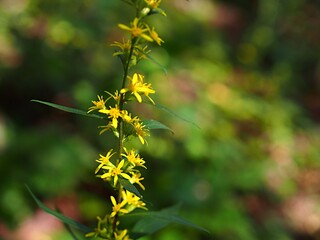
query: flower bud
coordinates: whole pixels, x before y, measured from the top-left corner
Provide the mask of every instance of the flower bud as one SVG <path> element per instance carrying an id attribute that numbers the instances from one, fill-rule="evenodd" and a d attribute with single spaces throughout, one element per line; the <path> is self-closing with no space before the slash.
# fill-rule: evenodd
<path id="1" fill-rule="evenodd" d="M 141 13 L 143 17 L 148 15 L 150 11 L 150 8 L 146 7 L 142 9 L 141 12 Z"/>

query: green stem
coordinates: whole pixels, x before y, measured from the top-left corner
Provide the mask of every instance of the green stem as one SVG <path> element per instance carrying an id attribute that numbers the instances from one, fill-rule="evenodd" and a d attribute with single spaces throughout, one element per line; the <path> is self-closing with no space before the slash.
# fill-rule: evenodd
<path id="1" fill-rule="evenodd" d="M 122 85 L 121 89 L 123 89 L 125 87 L 129 69 L 130 64 L 133 53 L 134 47 L 136 42 L 136 38 L 132 38 L 131 43 L 131 45 L 128 57 L 124 68 L 124 72 L 122 81 Z M 123 122 L 121 118 L 119 121 L 119 129 L 118 127 L 119 135 L 119 149 L 118 154 L 119 152 L 119 158 L 117 159 L 121 159 L 121 157 L 123 146 L 124 133 L 123 130 Z M 120 96 L 119 105 L 119 110 L 122 111 L 124 102 L 125 102 L 125 94 L 121 94 Z"/>
<path id="2" fill-rule="evenodd" d="M 124 88 L 126 83 L 126 81 L 128 74 L 130 64 L 133 53 L 134 48 L 137 41 L 137 37 L 136 39 L 135 37 L 131 39 L 131 48 L 130 46 L 129 54 L 127 59 L 126 64 L 124 68 L 124 72 L 122 82 L 122 87 L 120 88 Z M 121 105 L 121 100 L 120 103 Z M 124 96 L 123 94 L 122 96 Z"/>
<path id="3" fill-rule="evenodd" d="M 126 80 L 128 76 L 129 69 L 131 60 L 133 53 L 134 47 L 136 43 L 137 39 L 136 38 L 132 38 L 131 43 L 129 54 L 124 67 L 124 72 L 122 82 L 122 86 L 120 90 L 124 88 L 126 84 Z M 123 120 L 119 117 L 119 123 L 118 127 L 119 135 L 118 157 L 117 164 L 119 164 L 119 162 L 122 156 L 123 145 L 124 139 L 124 124 Z M 122 111 L 125 100 L 125 94 L 121 94 L 120 96 L 119 105 L 119 110 Z M 122 188 L 123 188 L 120 183 L 119 186 L 117 199 L 117 203 L 121 203 L 121 196 Z M 118 215 L 116 215 L 114 219 L 113 226 L 113 232 L 115 232 L 117 227 Z"/>

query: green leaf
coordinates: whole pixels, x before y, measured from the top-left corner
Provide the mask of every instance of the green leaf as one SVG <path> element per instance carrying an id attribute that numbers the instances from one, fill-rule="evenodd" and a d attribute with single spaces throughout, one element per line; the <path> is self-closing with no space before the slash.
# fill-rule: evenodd
<path id="1" fill-rule="evenodd" d="M 143 197 L 140 193 L 136 187 L 127 180 L 122 178 L 119 178 L 119 181 L 122 186 L 127 190 L 133 193 L 139 197 L 139 198 L 143 198 Z"/>
<path id="2" fill-rule="evenodd" d="M 151 58 L 150 54 L 147 53 L 140 49 L 137 49 L 139 52 L 143 54 L 151 61 L 156 65 L 161 68 L 165 75 L 169 74 L 168 73 L 167 69 L 161 64 L 152 57 Z M 158 12 L 154 12 L 152 13 L 156 13 Z M 158 13 L 160 13 L 159 11 Z"/>
<path id="3" fill-rule="evenodd" d="M 43 104 L 60 110 L 71 113 L 85 116 L 90 117 L 98 118 L 100 119 L 104 119 L 104 117 L 100 116 L 100 115 L 88 113 L 85 111 L 73 108 L 60 105 L 48 102 L 37 100 L 32 100 L 30 101 L 35 102 Z"/>
<path id="4" fill-rule="evenodd" d="M 156 129 L 160 129 L 169 130 L 172 134 L 174 133 L 172 129 L 171 129 L 165 125 L 155 120 L 149 119 L 151 120 L 144 120 L 143 122 L 146 127 L 150 130 Z"/>
<path id="5" fill-rule="evenodd" d="M 59 220 L 68 225 L 85 233 L 87 233 L 93 231 L 92 229 L 62 214 L 49 208 L 42 203 L 33 193 L 27 185 L 26 186 L 27 190 L 28 190 L 32 197 L 40 208 L 46 212 L 58 218 Z"/>
<path id="6" fill-rule="evenodd" d="M 72 238 L 74 240 L 78 240 L 78 238 L 72 230 L 70 226 L 68 224 L 64 223 L 64 225 L 66 229 Z"/>
<path id="7" fill-rule="evenodd" d="M 70 226 L 70 225 L 67 224 L 63 222 L 64 226 L 66 229 L 68 233 L 69 233 L 73 240 L 78 240 L 78 238 L 73 231 Z M 58 211 L 61 215 L 61 211 L 57 208 L 57 213 Z"/>
<path id="8" fill-rule="evenodd" d="M 155 104 L 150 103 L 146 102 L 143 102 L 143 103 L 152 105 L 153 106 L 173 116 L 174 117 L 175 117 L 181 120 L 190 124 L 191 124 L 199 129 L 201 128 L 193 122 L 185 118 L 180 116 L 173 111 L 164 106 L 157 103 Z"/>
<path id="9" fill-rule="evenodd" d="M 161 64 L 152 57 L 151 58 L 150 54 L 145 54 L 149 60 L 150 60 L 156 65 L 161 68 L 165 75 L 169 74 L 168 73 L 167 69 Z"/>
<path id="10" fill-rule="evenodd" d="M 193 122 L 185 118 L 180 116 L 173 111 L 161 105 L 157 104 L 155 106 L 163 111 L 164 111 L 177 118 L 190 124 L 191 124 L 196 127 L 200 129 L 200 127 Z"/>
<path id="11" fill-rule="evenodd" d="M 124 2 L 132 6 L 134 6 L 133 3 L 127 0 L 121 0 Z"/>
<path id="12" fill-rule="evenodd" d="M 127 217 L 139 218 L 133 228 L 132 231 L 135 235 L 141 237 L 141 236 L 150 235 L 164 228 L 169 224 L 174 223 L 190 227 L 209 233 L 207 230 L 189 221 L 178 216 L 177 213 L 180 205 L 175 205 L 175 206 L 161 210 L 162 211 L 155 211 L 141 212 L 124 215 Z"/>

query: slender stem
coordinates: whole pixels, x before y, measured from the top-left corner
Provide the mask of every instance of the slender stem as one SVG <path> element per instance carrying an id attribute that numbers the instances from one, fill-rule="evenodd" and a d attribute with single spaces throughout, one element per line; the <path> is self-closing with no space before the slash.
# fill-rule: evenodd
<path id="1" fill-rule="evenodd" d="M 121 89 L 123 89 L 125 87 L 129 69 L 130 64 L 133 53 L 134 47 L 136 42 L 136 38 L 132 38 L 131 43 L 131 45 L 128 57 L 124 68 L 124 72 L 122 81 L 122 85 Z M 118 150 L 119 155 L 119 159 L 121 159 L 121 157 L 123 146 L 123 140 L 124 136 L 123 127 L 123 123 L 122 119 L 119 119 L 119 125 L 118 129 L 119 133 L 119 152 Z M 125 102 L 125 94 L 121 94 L 120 96 L 119 105 L 119 110 L 122 111 L 124 102 Z"/>
<path id="2" fill-rule="evenodd" d="M 124 67 L 124 72 L 122 81 L 122 85 L 121 89 L 123 89 L 124 88 L 126 84 L 126 80 L 128 76 L 129 69 L 131 60 L 133 53 L 134 47 L 136 43 L 137 39 L 136 38 L 132 38 L 131 43 L 129 54 Z M 123 120 L 119 117 L 119 123 L 118 127 L 119 137 L 118 156 L 118 160 L 117 164 L 118 164 L 122 156 L 123 145 L 124 137 L 124 124 Z M 122 111 L 124 102 L 125 102 L 125 94 L 121 94 L 120 96 L 119 105 L 119 110 Z M 120 183 L 119 186 L 117 199 L 117 203 L 121 203 L 121 197 L 122 188 L 123 188 Z M 114 219 L 113 226 L 113 232 L 115 232 L 117 227 L 118 215 L 116 215 Z"/>
<path id="3" fill-rule="evenodd" d="M 131 40 L 131 44 L 128 57 L 126 63 L 125 67 L 124 68 L 124 72 L 122 82 L 122 88 L 124 88 L 126 83 L 126 81 L 128 74 L 130 64 L 133 53 L 134 48 L 137 41 L 137 38 L 132 38 Z"/>
<path id="4" fill-rule="evenodd" d="M 124 68 L 124 72 L 122 81 L 122 85 L 121 89 L 123 89 L 124 88 L 126 84 L 126 80 L 128 76 L 128 73 L 131 60 L 133 53 L 134 47 L 136 42 L 136 38 L 132 38 L 131 43 L 131 45 L 128 57 Z M 123 140 L 124 136 L 123 127 L 123 123 L 122 119 L 119 119 L 119 125 L 118 129 L 119 133 L 119 152 L 118 150 L 119 155 L 119 159 L 121 159 L 121 157 L 123 146 Z M 119 110 L 122 111 L 124 102 L 125 102 L 125 94 L 121 94 L 120 96 L 119 105 Z"/>
<path id="5" fill-rule="evenodd" d="M 117 228 L 117 224 L 118 218 L 119 217 L 118 214 L 114 217 L 113 226 L 113 232 L 115 232 Z M 122 187 L 123 186 L 119 185 L 119 189 L 117 198 L 117 202 L 120 203 L 121 201 L 121 197 Z"/>

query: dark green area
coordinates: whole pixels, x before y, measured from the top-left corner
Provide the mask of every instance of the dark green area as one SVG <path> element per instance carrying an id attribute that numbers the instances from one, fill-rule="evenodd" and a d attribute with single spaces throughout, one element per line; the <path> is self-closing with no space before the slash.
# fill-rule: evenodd
<path id="1" fill-rule="evenodd" d="M 317 1 L 298 0 L 286 1 L 255 1 L 165 0 L 162 7 L 167 13 L 167 17 L 153 15 L 149 19 L 165 42 L 160 48 L 152 44 L 150 59 L 143 62 L 135 70 L 146 75 L 145 80 L 151 83 L 156 91 L 155 102 L 166 108 L 132 104 L 132 111 L 146 119 L 153 119 L 165 125 L 157 123 L 147 146 L 142 146 L 140 154 L 146 162 L 147 170 L 143 170 L 145 191 L 140 191 L 151 210 L 159 210 L 181 202 L 181 217 L 210 230 L 213 239 L 233 240 L 306 239 L 318 239 L 320 230 L 320 127 L 320 64 L 319 60 L 320 46 L 320 7 Z M 86 111 L 98 94 L 119 89 L 123 71 L 119 59 L 111 56 L 114 50 L 110 45 L 114 40 L 121 41 L 124 35 L 117 27 L 118 23 L 128 24 L 133 15 L 128 6 L 119 0 L 106 0 L 89 1 L 62 0 L 42 1 L 38 0 L 18 1 L 0 1 L 0 223 L 13 232 L 34 212 L 36 205 L 23 184 L 28 184 L 40 201 L 74 196 L 82 218 L 77 220 L 91 227 L 95 226 L 96 214 L 103 216 L 111 207 L 109 201 L 112 191 L 94 176 L 97 157 L 115 146 L 112 133 L 100 135 L 97 126 L 105 124 L 104 120 L 75 115 L 30 101 L 36 99 Z M 208 235 L 197 229 L 173 225 L 149 238 L 154 240 L 208 239 Z M 160 128 L 173 130 L 173 134 Z"/>

